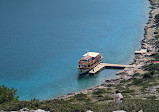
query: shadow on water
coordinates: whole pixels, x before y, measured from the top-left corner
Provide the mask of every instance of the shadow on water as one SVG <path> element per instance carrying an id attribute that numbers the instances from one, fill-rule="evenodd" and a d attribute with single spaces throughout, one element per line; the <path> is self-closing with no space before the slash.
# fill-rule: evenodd
<path id="1" fill-rule="evenodd" d="M 87 79 L 97 78 L 100 74 L 102 71 L 107 69 L 108 70 L 123 70 L 125 68 L 121 68 L 115 67 L 116 68 L 112 67 L 114 68 L 110 67 L 105 67 L 107 68 L 104 68 L 95 74 L 94 75 L 90 75 L 89 73 L 82 74 L 78 74 L 78 80 Z"/>
<path id="2" fill-rule="evenodd" d="M 95 78 L 99 75 L 98 74 L 94 75 L 89 75 L 88 73 L 86 74 L 78 74 L 78 80 L 80 80 L 84 78 L 86 79 Z"/>
<path id="3" fill-rule="evenodd" d="M 111 69 L 118 70 L 122 70 L 126 67 L 119 67 L 121 68 L 115 67 L 107 67 L 104 69 Z"/>

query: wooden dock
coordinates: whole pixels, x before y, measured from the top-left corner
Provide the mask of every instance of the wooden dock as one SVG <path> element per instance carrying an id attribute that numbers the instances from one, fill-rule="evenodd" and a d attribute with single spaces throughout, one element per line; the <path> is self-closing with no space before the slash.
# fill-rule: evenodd
<path id="1" fill-rule="evenodd" d="M 125 68 L 132 68 L 135 66 L 133 65 L 125 65 L 113 64 L 105 63 L 101 63 L 99 64 L 93 69 L 88 72 L 90 73 L 88 74 L 93 75 L 97 73 L 103 69 L 108 68 L 122 69 Z"/>

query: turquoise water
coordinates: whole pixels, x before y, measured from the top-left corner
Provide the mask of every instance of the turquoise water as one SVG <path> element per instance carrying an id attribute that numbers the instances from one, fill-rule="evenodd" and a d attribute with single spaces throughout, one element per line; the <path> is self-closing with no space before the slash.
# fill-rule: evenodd
<path id="1" fill-rule="evenodd" d="M 45 99 L 51 99 L 68 93 L 80 91 L 98 85 L 105 81 L 105 79 L 111 79 L 116 77 L 115 74 L 117 70 L 106 69 L 95 76 L 79 76 L 77 68 L 78 61 L 86 51 L 86 50 L 100 52 L 104 58 L 102 62 L 122 64 L 127 64 L 133 61 L 134 51 L 140 49 L 140 42 L 143 37 L 145 23 L 147 22 L 148 18 L 149 4 L 148 0 L 66 0 L 28 0 L 24 1 L 20 0 L 1 0 L 0 3 L 0 76 L 0 83 L 18 89 L 17 95 L 20 96 L 20 100 L 28 100 L 35 98 L 42 100 Z"/>

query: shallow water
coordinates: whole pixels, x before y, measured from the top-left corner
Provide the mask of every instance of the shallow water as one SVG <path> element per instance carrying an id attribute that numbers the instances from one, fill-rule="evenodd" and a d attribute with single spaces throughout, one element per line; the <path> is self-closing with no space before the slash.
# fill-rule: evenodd
<path id="1" fill-rule="evenodd" d="M 33 0 L 22 1 L 20 0 L 0 0 L 0 15 L 1 13 L 0 22 L 0 83 L 18 89 L 17 95 L 20 96 L 20 100 L 29 100 L 35 97 L 36 98 L 41 100 L 46 99 L 51 99 L 68 93 L 80 91 L 100 84 L 106 79 L 113 79 L 117 70 L 108 69 L 104 70 L 95 76 L 79 76 L 77 68 L 78 61 L 86 51 L 86 50 L 100 52 L 104 58 L 102 62 L 122 64 L 127 64 L 133 61 L 134 51 L 140 49 L 140 42 L 143 37 L 145 23 L 147 22 L 148 18 L 149 4 L 148 0 L 66 0 Z"/>

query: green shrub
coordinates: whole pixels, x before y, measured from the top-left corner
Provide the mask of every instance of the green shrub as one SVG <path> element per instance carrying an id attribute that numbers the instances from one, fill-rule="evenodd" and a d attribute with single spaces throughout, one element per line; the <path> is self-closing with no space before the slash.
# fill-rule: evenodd
<path id="1" fill-rule="evenodd" d="M 140 73 L 136 73 L 132 76 L 135 77 L 140 76 Z"/>
<path id="2" fill-rule="evenodd" d="M 124 79 L 120 81 L 120 83 L 124 83 L 128 82 Z"/>
<path id="3" fill-rule="evenodd" d="M 152 72 L 148 72 L 144 74 L 143 73 L 143 78 L 152 78 L 154 74 L 153 70 Z"/>
<path id="4" fill-rule="evenodd" d="M 116 85 L 116 89 L 120 91 L 121 90 L 125 89 L 125 87 L 120 85 Z"/>
<path id="5" fill-rule="evenodd" d="M 113 98 L 107 95 L 103 97 L 101 97 L 97 100 L 100 101 L 104 101 L 109 100 L 113 100 Z"/>
<path id="6" fill-rule="evenodd" d="M 157 53 L 154 55 L 153 56 L 155 59 L 159 59 L 159 53 Z"/>
<path id="7" fill-rule="evenodd" d="M 158 13 L 155 17 L 155 22 L 158 23 L 159 23 L 159 15 Z"/>
<path id="8" fill-rule="evenodd" d="M 111 91 L 112 89 L 111 88 L 107 88 L 107 91 Z"/>
<path id="9" fill-rule="evenodd" d="M 93 94 L 97 95 L 106 93 L 106 90 L 102 89 L 97 89 L 99 90 L 93 91 Z"/>
<path id="10" fill-rule="evenodd" d="M 158 97 L 155 96 L 149 96 L 151 97 L 147 97 L 147 99 L 154 100 Z"/>
<path id="11" fill-rule="evenodd" d="M 134 93 L 136 91 L 134 90 L 130 90 L 128 87 L 127 89 L 122 92 L 125 93 Z"/>
<path id="12" fill-rule="evenodd" d="M 159 35 L 156 35 L 155 38 L 157 41 L 159 39 Z"/>
<path id="13" fill-rule="evenodd" d="M 75 95 L 75 98 L 86 97 L 87 97 L 87 95 L 82 93 L 80 94 Z"/>
<path id="14" fill-rule="evenodd" d="M 39 109 L 37 108 L 41 105 L 40 104 L 39 100 L 34 98 L 35 99 L 31 99 L 29 106 L 29 108 L 30 108 Z"/>
<path id="15" fill-rule="evenodd" d="M 146 66 L 145 65 L 145 70 L 152 71 L 159 71 L 159 63 L 155 64 L 150 64 Z"/>
<path id="16" fill-rule="evenodd" d="M 0 87 L 0 105 L 2 103 L 14 101 L 18 101 L 18 96 L 15 96 L 17 91 L 16 89 L 11 88 L 11 89 L 6 87 L 3 85 L 1 86 Z"/>
<path id="17" fill-rule="evenodd" d="M 134 79 L 132 83 L 135 85 L 141 85 L 143 81 L 142 79 Z"/>
<path id="18" fill-rule="evenodd" d="M 78 94 L 74 96 L 75 99 L 79 101 L 88 102 L 91 100 L 88 98 L 87 99 L 87 94 L 80 93 L 82 94 Z"/>
<path id="19" fill-rule="evenodd" d="M 106 86 L 110 87 L 114 87 L 114 85 L 113 84 L 109 84 Z"/>

